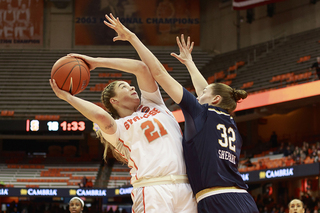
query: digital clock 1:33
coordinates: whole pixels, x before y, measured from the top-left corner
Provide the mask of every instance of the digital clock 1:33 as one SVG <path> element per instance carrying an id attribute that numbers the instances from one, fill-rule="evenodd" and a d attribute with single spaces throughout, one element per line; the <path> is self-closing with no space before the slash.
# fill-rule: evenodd
<path id="1" fill-rule="evenodd" d="M 79 132 L 84 131 L 90 127 L 90 123 L 92 125 L 92 122 L 88 121 L 53 121 L 33 120 L 26 120 L 26 130 L 27 132 L 48 131 L 53 132 L 58 131 L 69 132 L 73 132 L 77 131 Z M 92 126 L 91 127 L 92 130 Z"/>

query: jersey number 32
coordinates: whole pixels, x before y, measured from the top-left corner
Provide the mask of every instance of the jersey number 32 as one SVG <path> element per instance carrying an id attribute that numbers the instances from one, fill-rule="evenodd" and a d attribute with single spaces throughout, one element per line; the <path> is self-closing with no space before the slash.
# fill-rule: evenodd
<path id="1" fill-rule="evenodd" d="M 229 149 L 235 152 L 236 152 L 236 148 L 234 144 L 233 143 L 235 142 L 236 138 L 235 133 L 232 127 L 229 127 L 228 130 L 224 124 L 219 124 L 215 127 L 217 127 L 217 130 L 221 131 L 221 135 L 222 139 L 218 139 L 219 144 L 223 147 L 225 147 L 225 148 L 229 146 Z"/>

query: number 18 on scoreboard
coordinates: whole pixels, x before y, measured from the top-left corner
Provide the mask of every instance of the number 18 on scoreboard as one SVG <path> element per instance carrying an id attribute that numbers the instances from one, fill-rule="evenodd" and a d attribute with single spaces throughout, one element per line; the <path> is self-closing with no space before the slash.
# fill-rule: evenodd
<path id="1" fill-rule="evenodd" d="M 42 131 L 55 132 L 60 131 L 65 132 L 72 131 L 70 132 L 81 131 L 79 132 L 87 130 L 86 129 L 86 122 L 84 121 L 46 121 L 40 120 L 42 121 L 36 120 L 28 120 L 30 119 L 26 120 L 26 131 L 29 132 L 35 132 Z"/>

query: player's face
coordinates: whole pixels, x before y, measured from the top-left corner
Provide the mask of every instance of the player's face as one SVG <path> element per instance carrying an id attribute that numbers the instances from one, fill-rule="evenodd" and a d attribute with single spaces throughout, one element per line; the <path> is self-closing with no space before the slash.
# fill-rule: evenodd
<path id="1" fill-rule="evenodd" d="M 290 202 L 289 209 L 289 213 L 304 213 L 304 210 L 302 202 L 299 200 L 294 200 Z"/>
<path id="2" fill-rule="evenodd" d="M 78 213 L 82 212 L 83 208 L 79 200 L 73 200 L 71 201 L 70 201 L 69 205 L 69 209 L 70 213 Z"/>
<path id="3" fill-rule="evenodd" d="M 134 86 L 130 86 L 127 82 L 123 81 L 119 81 L 115 87 L 115 91 L 116 95 L 115 97 L 117 100 L 118 101 L 122 103 L 133 102 L 139 104 L 140 102 L 139 96 L 137 92 L 136 91 Z"/>
<path id="4" fill-rule="evenodd" d="M 197 98 L 199 103 L 203 105 L 204 104 L 208 104 L 206 103 L 210 104 L 212 101 L 214 97 L 212 93 L 212 89 L 213 89 L 212 85 L 208 85 L 203 91 L 201 95 L 202 96 L 200 96 Z"/>

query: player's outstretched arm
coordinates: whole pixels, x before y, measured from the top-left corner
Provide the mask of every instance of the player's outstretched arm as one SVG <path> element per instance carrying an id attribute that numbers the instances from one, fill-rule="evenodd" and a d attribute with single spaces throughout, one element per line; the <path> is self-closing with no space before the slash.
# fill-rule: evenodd
<path id="1" fill-rule="evenodd" d="M 170 54 L 177 59 L 183 64 L 186 66 L 190 74 L 193 85 L 195 88 L 197 96 L 201 95 L 204 89 L 208 84 L 206 80 L 202 75 L 198 69 L 193 61 L 191 53 L 193 49 L 194 42 L 190 42 L 190 38 L 188 35 L 187 42 L 185 42 L 184 36 L 182 33 L 181 37 L 181 41 L 180 42 L 178 35 L 176 38 L 177 42 L 180 52 L 178 56 L 175 52 Z"/>
<path id="2" fill-rule="evenodd" d="M 98 67 L 100 67 L 114 69 L 133 74 L 137 77 L 137 81 L 140 89 L 141 89 L 148 92 L 154 92 L 157 90 L 157 86 L 155 82 L 155 81 L 150 73 L 148 68 L 145 63 L 139 60 L 120 58 L 106 58 L 98 57 L 96 58 L 80 54 L 70 53 L 72 54 L 68 54 L 68 56 L 79 58 L 85 61 L 88 65 L 91 71 L 92 70 Z"/>
<path id="3" fill-rule="evenodd" d="M 110 114 L 100 107 L 88 101 L 84 100 L 72 95 L 69 93 L 65 91 L 60 89 L 57 85 L 54 79 L 50 79 L 49 81 L 52 88 L 57 97 L 67 102 L 87 118 L 93 122 L 98 124 L 99 126 L 102 130 L 103 131 L 108 134 L 114 134 L 117 128 L 115 120 L 112 118 Z"/>
<path id="4" fill-rule="evenodd" d="M 125 41 L 129 41 L 134 48 L 135 48 L 141 59 L 148 67 L 153 77 L 176 103 L 180 103 L 183 93 L 182 86 L 174 79 L 168 74 L 166 70 L 160 62 L 152 53 L 139 39 L 135 34 L 130 31 L 124 26 L 122 24 L 119 19 L 114 17 L 111 13 L 110 16 L 106 15 L 107 21 L 104 22 L 107 26 L 116 31 L 118 35 L 112 40 L 115 41 L 120 40 Z"/>

